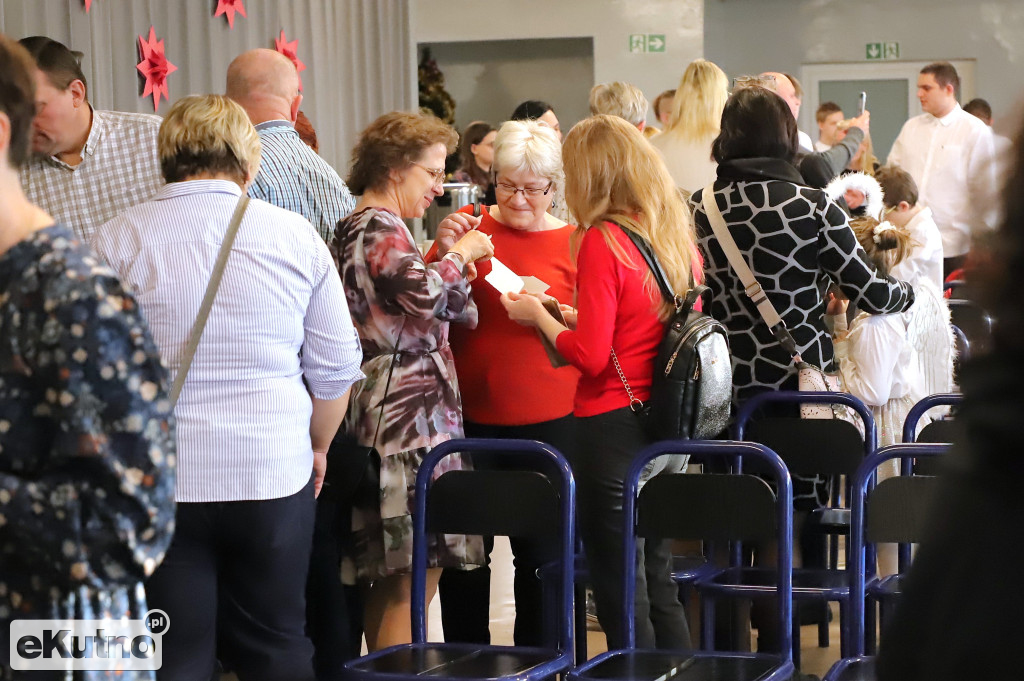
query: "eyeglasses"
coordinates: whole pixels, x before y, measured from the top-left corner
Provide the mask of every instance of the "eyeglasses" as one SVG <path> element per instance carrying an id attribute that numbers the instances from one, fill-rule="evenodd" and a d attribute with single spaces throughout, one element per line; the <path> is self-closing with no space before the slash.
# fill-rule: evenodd
<path id="1" fill-rule="evenodd" d="M 734 78 L 732 82 L 732 89 L 734 90 L 750 87 L 762 87 L 770 90 L 775 91 L 777 87 L 775 76 L 766 74 L 757 76 L 739 76 Z"/>
<path id="2" fill-rule="evenodd" d="M 502 182 L 496 182 L 496 193 L 500 193 L 507 197 L 512 197 L 521 192 L 527 198 L 535 198 L 543 195 L 547 195 L 553 187 L 553 183 L 549 183 L 546 187 L 542 188 L 530 187 L 520 187 Z"/>
<path id="3" fill-rule="evenodd" d="M 432 178 L 435 186 L 443 184 L 445 175 L 444 169 L 439 169 L 431 168 L 416 162 L 410 162 L 415 166 L 419 167 L 428 173 Z"/>

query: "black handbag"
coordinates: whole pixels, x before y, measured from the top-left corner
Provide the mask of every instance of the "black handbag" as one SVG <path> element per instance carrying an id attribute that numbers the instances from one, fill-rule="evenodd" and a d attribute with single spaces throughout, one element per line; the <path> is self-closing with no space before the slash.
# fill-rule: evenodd
<path id="1" fill-rule="evenodd" d="M 654 364 L 650 397 L 645 404 L 634 396 L 613 348 L 611 352 L 612 361 L 630 400 L 630 407 L 639 416 L 648 435 L 654 440 L 681 439 L 712 439 L 727 427 L 730 412 L 732 396 L 732 369 L 727 330 L 722 324 L 706 313 L 693 309 L 697 299 L 710 291 L 706 286 L 696 285 L 683 297 L 675 294 L 650 244 L 638 234 L 620 226 L 638 249 L 651 271 L 665 300 L 675 308 L 666 326 Z"/>
<path id="2" fill-rule="evenodd" d="M 343 506 L 351 504 L 357 491 L 365 479 L 370 465 L 380 466 L 380 458 L 376 445 L 388 397 L 394 367 L 401 353 L 399 347 L 405 324 L 403 320 L 389 370 L 374 437 L 371 445 L 360 444 L 353 435 L 339 429 L 334 438 L 327 453 L 327 466 L 324 482 L 324 491 L 330 495 L 336 503 Z"/>

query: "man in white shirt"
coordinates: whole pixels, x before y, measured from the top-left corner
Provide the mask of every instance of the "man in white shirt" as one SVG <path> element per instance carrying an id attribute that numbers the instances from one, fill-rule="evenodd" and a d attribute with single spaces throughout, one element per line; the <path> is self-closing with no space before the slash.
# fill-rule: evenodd
<path id="1" fill-rule="evenodd" d="M 816 112 L 816 120 L 819 130 L 819 138 L 814 145 L 815 151 L 823 152 L 833 147 L 838 142 L 837 135 L 838 124 L 845 118 L 841 109 L 835 102 L 826 101 L 819 106 Z"/>
<path id="2" fill-rule="evenodd" d="M 922 205 L 930 208 L 942 237 L 944 257 L 944 276 L 963 266 L 974 232 L 990 229 L 993 223 L 992 199 L 998 187 L 993 159 L 993 142 L 990 129 L 982 122 L 962 109 L 955 98 L 960 83 L 955 68 L 947 62 L 936 62 L 925 67 L 919 75 L 917 94 L 924 113 L 907 121 L 895 142 L 888 158 L 888 164 L 901 166 L 913 177 L 918 186 Z"/>
<path id="3" fill-rule="evenodd" d="M 19 41 L 36 60 L 37 112 L 33 122 L 32 159 L 21 171 L 21 182 L 28 198 L 73 230 L 86 243 L 90 242 L 96 229 L 126 209 L 153 197 L 164 183 L 158 162 L 156 138 L 162 118 L 148 114 L 95 110 L 89 102 L 87 84 L 80 65 L 81 53 L 71 51 L 65 45 L 44 36 L 32 36 Z"/>

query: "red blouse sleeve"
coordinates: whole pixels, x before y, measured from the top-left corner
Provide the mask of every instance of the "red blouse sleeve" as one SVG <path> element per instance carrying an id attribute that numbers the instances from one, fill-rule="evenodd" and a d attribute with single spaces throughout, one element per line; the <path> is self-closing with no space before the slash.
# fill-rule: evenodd
<path id="1" fill-rule="evenodd" d="M 565 358 L 585 375 L 595 376 L 601 373 L 609 363 L 620 293 L 622 265 L 609 248 L 600 229 L 592 227 L 587 232 L 582 241 L 577 264 L 577 300 L 578 318 L 576 331 L 563 331 L 556 339 L 556 347 Z"/>

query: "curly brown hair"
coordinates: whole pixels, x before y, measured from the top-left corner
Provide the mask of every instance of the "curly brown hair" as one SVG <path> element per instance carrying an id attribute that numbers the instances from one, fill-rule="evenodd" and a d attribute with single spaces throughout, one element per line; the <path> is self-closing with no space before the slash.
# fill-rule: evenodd
<path id="1" fill-rule="evenodd" d="M 351 168 L 346 182 L 352 194 L 361 195 L 368 190 L 381 190 L 387 186 L 391 171 L 407 167 L 421 157 L 426 149 L 435 144 L 443 144 L 449 155 L 455 150 L 459 135 L 448 125 L 434 116 L 420 113 L 392 112 L 380 117 L 370 124 L 361 134 L 353 150 Z"/>

